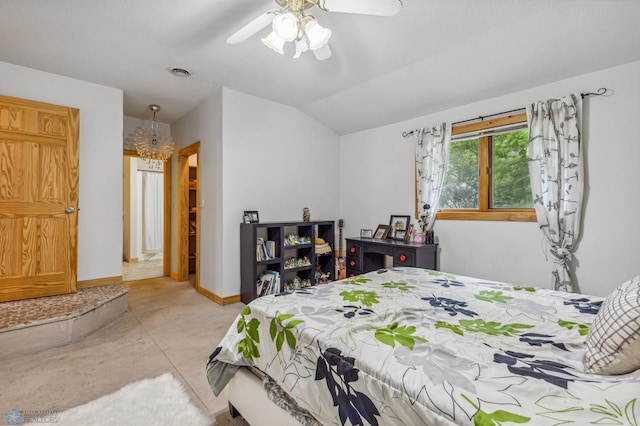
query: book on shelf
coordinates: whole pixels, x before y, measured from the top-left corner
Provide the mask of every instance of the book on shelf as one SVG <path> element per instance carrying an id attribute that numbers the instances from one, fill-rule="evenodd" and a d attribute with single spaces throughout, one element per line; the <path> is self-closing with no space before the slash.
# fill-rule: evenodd
<path id="1" fill-rule="evenodd" d="M 278 294 L 280 291 L 280 275 L 278 271 L 267 270 L 258 278 L 256 286 L 256 293 L 258 297 L 264 296 L 272 294 Z"/>
<path id="2" fill-rule="evenodd" d="M 269 294 L 276 294 L 280 292 L 280 276 L 279 272 L 271 270 L 268 270 L 267 273 L 272 276 L 271 284 L 271 288 Z"/>
<path id="3" fill-rule="evenodd" d="M 259 237 L 256 244 L 256 260 L 261 261 L 270 260 L 275 258 L 275 241 L 264 241 L 264 239 Z"/>

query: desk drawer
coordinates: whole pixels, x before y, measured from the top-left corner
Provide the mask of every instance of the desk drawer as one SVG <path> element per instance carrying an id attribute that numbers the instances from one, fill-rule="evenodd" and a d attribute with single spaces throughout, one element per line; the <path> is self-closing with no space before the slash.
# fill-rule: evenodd
<path id="1" fill-rule="evenodd" d="M 356 257 L 348 255 L 347 254 L 346 262 L 346 266 L 347 268 L 358 272 L 359 274 L 362 270 L 362 261 L 360 257 Z"/>
<path id="2" fill-rule="evenodd" d="M 408 250 L 396 250 L 393 256 L 393 266 L 396 267 L 403 266 L 412 267 L 416 265 L 415 256 L 415 252 Z"/>
<path id="3" fill-rule="evenodd" d="M 347 241 L 347 256 L 356 257 L 357 257 L 361 258 L 362 250 L 361 251 L 361 246 L 351 241 Z"/>
<path id="4" fill-rule="evenodd" d="M 352 278 L 358 275 L 361 275 L 361 271 L 352 269 L 347 267 L 346 270 L 346 277 L 347 279 Z"/>

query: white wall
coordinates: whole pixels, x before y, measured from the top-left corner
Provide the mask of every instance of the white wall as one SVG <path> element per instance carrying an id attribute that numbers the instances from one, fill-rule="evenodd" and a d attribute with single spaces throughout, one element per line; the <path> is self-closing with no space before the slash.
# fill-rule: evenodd
<path id="1" fill-rule="evenodd" d="M 413 138 L 402 139 L 401 132 L 446 121 L 452 122 L 526 106 L 534 101 L 608 87 L 612 95 L 585 99 L 583 125 L 586 172 L 583 235 L 575 253 L 577 262 L 576 278 L 583 293 L 605 295 L 618 284 L 640 273 L 640 166 L 640 143 L 636 125 L 640 112 L 640 61 L 626 65 L 495 98 L 388 126 L 364 131 L 341 137 L 340 154 L 340 211 L 345 220 L 345 236 L 357 236 L 360 228 L 374 228 L 380 223 L 388 223 L 390 214 L 414 214 Z M 545 287 L 550 287 L 552 264 L 546 260 L 541 247 L 542 239 L 536 223 L 515 222 L 450 221 L 436 221 L 435 232 L 440 244 L 440 269 L 458 274 Z"/>
<path id="2" fill-rule="evenodd" d="M 310 207 L 313 220 L 334 219 L 338 200 L 338 181 L 335 171 L 339 149 L 337 135 L 296 109 L 225 88 L 221 94 L 214 95 L 172 125 L 173 136 L 181 148 L 200 140 L 200 194 L 205 207 L 201 210 L 200 285 L 222 297 L 240 294 L 239 228 L 244 210 L 259 210 L 260 222 L 302 220 L 302 207 Z M 177 265 L 172 265 L 172 270 L 177 270 Z"/>
<path id="3" fill-rule="evenodd" d="M 335 133 L 294 108 L 225 88 L 223 92 L 223 236 L 223 295 L 239 294 L 240 286 L 239 236 L 243 210 L 258 210 L 260 222 L 281 221 L 301 221 L 303 207 L 309 207 L 312 220 L 337 220 L 339 183 L 336 169 L 339 152 L 339 138 Z"/>
<path id="4" fill-rule="evenodd" d="M 122 275 L 122 184 L 123 174 L 122 163 L 123 97 L 122 90 L 98 85 L 7 63 L 0 61 L 0 93 L 8 96 L 78 108 L 80 112 L 79 171 L 78 263 L 78 281 Z"/>
<path id="5" fill-rule="evenodd" d="M 171 131 L 178 150 L 194 143 L 200 141 L 200 172 L 199 191 L 200 249 L 199 253 L 200 267 L 200 286 L 220 296 L 228 296 L 222 293 L 222 278 L 224 265 L 221 253 L 223 252 L 222 213 L 223 206 L 222 201 L 222 93 L 216 93 L 208 98 L 180 119 L 172 124 Z M 171 249 L 171 271 L 177 272 L 177 202 L 178 158 L 175 154 L 172 161 L 171 226 L 172 240 Z M 239 288 L 234 294 L 239 294 Z"/>

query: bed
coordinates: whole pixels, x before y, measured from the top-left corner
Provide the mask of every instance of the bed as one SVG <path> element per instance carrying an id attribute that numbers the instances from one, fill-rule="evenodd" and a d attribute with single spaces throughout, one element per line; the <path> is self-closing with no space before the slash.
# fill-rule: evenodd
<path id="1" fill-rule="evenodd" d="M 423 425 L 596 424 L 639 425 L 640 416 L 640 371 L 637 364 L 640 359 L 624 345 L 640 343 L 637 308 L 623 328 L 602 322 L 598 315 L 604 304 L 611 305 L 614 313 L 621 310 L 604 298 L 539 289 L 414 268 L 395 268 L 380 270 L 328 284 L 256 299 L 244 308 L 207 362 L 207 375 L 214 394 L 222 392 L 250 423 L 259 426 L 275 419 L 257 409 L 263 390 L 249 389 L 264 383 L 269 398 L 290 413 L 285 418 L 301 424 Z M 622 338 L 627 358 L 624 368 L 607 358 L 589 339 L 597 337 L 599 345 L 607 333 L 627 327 L 632 331 Z M 616 290 L 629 292 L 632 286 L 637 301 L 638 277 Z M 597 317 L 599 333 L 589 333 Z M 613 365 L 617 374 L 601 374 Z M 255 377 L 249 370 L 258 371 L 262 378 Z M 586 367 L 585 351 L 591 364 Z"/>

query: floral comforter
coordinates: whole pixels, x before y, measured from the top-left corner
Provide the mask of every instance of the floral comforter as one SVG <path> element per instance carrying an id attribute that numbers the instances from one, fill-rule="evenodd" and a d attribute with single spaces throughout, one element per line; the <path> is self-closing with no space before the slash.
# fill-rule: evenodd
<path id="1" fill-rule="evenodd" d="M 600 307 L 602 298 L 517 286 L 413 268 L 394 268 L 280 295 L 259 298 L 244 308 L 210 359 L 207 368 L 210 383 L 217 382 L 221 365 L 253 365 L 266 373 L 322 424 L 487 425 L 528 424 L 532 425 L 593 424 L 638 425 L 640 421 L 640 371 L 620 376 L 597 376 L 584 373 L 582 360 L 589 327 Z"/>

